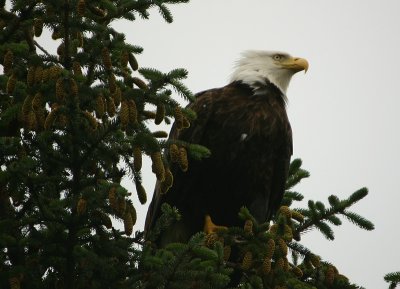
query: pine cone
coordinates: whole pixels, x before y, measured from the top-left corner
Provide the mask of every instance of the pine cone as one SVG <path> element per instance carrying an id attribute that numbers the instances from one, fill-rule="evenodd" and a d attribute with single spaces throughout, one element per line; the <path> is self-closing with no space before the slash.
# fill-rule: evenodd
<path id="1" fill-rule="evenodd" d="M 36 66 L 34 77 L 34 81 L 35 83 L 39 83 L 42 82 L 43 78 L 43 67 L 39 66 L 37 68 Z"/>
<path id="2" fill-rule="evenodd" d="M 267 245 L 267 256 L 270 258 L 272 258 L 273 255 L 275 250 L 275 241 L 273 239 L 269 239 Z"/>
<path id="3" fill-rule="evenodd" d="M 292 210 L 291 212 L 292 214 L 292 218 L 298 221 L 299 222 L 303 222 L 304 220 L 304 216 L 300 213 L 297 211 Z"/>
<path id="4" fill-rule="evenodd" d="M 284 263 L 285 263 L 283 258 L 279 258 L 275 263 L 275 268 L 279 270 L 283 270 L 284 268 Z"/>
<path id="5" fill-rule="evenodd" d="M 224 261 L 228 261 L 230 257 L 231 253 L 231 246 L 227 245 L 228 246 L 224 246 L 223 251 L 223 257 Z"/>
<path id="6" fill-rule="evenodd" d="M 73 95 L 73 96 L 77 97 L 78 95 L 78 86 L 76 82 L 73 78 L 70 78 L 69 83 L 70 81 L 70 88 Z"/>
<path id="7" fill-rule="evenodd" d="M 108 77 L 108 79 L 109 89 L 111 93 L 115 92 L 116 88 L 117 88 L 115 75 L 114 74 L 110 74 Z"/>
<path id="8" fill-rule="evenodd" d="M 124 228 L 126 235 L 130 236 L 132 234 L 133 228 L 133 221 L 131 213 L 127 210 L 124 215 Z"/>
<path id="9" fill-rule="evenodd" d="M 96 130 L 98 125 L 97 120 L 92 114 L 93 113 L 87 112 L 89 111 L 84 111 L 83 113 L 85 117 L 86 118 L 93 129 L 94 130 Z"/>
<path id="10" fill-rule="evenodd" d="M 173 183 L 173 176 L 170 170 L 167 168 L 165 171 L 165 178 L 163 182 L 161 184 L 161 193 L 164 194 L 172 187 Z"/>
<path id="11" fill-rule="evenodd" d="M 147 85 L 144 81 L 137 77 L 132 77 L 132 79 L 131 79 L 133 83 L 141 89 L 144 90 L 148 90 L 148 86 Z"/>
<path id="12" fill-rule="evenodd" d="M 28 130 L 34 131 L 36 129 L 37 125 L 36 116 L 35 114 L 31 109 L 25 119 L 25 128 Z"/>
<path id="13" fill-rule="evenodd" d="M 311 254 L 310 259 L 310 261 L 314 267 L 319 267 L 320 265 L 320 258 L 317 256 L 313 254 Z"/>
<path id="14" fill-rule="evenodd" d="M 293 237 L 293 234 L 292 229 L 289 225 L 285 225 L 284 230 L 284 236 L 283 236 L 285 240 L 289 242 L 292 241 Z"/>
<path id="15" fill-rule="evenodd" d="M 49 80 L 50 76 L 50 69 L 46 68 L 44 68 L 43 71 L 42 79 L 43 83 L 45 83 Z"/>
<path id="16" fill-rule="evenodd" d="M 42 33 L 43 29 L 43 19 L 41 18 L 35 18 L 34 21 L 34 33 L 36 37 L 40 37 Z"/>
<path id="17" fill-rule="evenodd" d="M 47 116 L 45 120 L 44 127 L 47 130 L 49 130 L 54 123 L 54 122 L 56 118 L 56 114 L 59 108 L 57 107 L 53 109 L 52 109 L 50 113 Z"/>
<path id="18" fill-rule="evenodd" d="M 76 36 L 78 40 L 78 47 L 83 47 L 83 34 L 81 32 L 77 32 Z"/>
<path id="19" fill-rule="evenodd" d="M 66 44 L 62 43 L 58 46 L 57 50 L 57 54 L 60 56 L 63 56 L 65 52 L 65 45 Z"/>
<path id="20" fill-rule="evenodd" d="M 244 226 L 244 231 L 249 234 L 253 234 L 253 230 L 252 232 L 253 226 L 253 222 L 250 220 L 246 220 Z"/>
<path id="21" fill-rule="evenodd" d="M 96 99 L 96 116 L 101 119 L 105 112 L 105 106 L 104 97 L 100 94 Z"/>
<path id="22" fill-rule="evenodd" d="M 9 50 L 5 53 L 3 63 L 3 73 L 7 75 L 11 71 L 13 63 L 14 57 L 13 52 L 10 50 Z"/>
<path id="23" fill-rule="evenodd" d="M 187 152 L 185 148 L 183 147 L 182 146 L 179 150 L 179 158 L 178 162 L 180 167 L 183 172 L 186 172 L 188 169 L 188 163 Z"/>
<path id="24" fill-rule="evenodd" d="M 129 59 L 129 53 L 127 51 L 123 51 L 121 55 L 121 65 L 124 67 L 126 67 L 128 63 Z"/>
<path id="25" fill-rule="evenodd" d="M 161 104 L 157 105 L 157 108 L 155 120 L 155 124 L 158 125 L 164 120 L 165 114 L 165 108 L 164 104 Z"/>
<path id="26" fill-rule="evenodd" d="M 278 245 L 283 255 L 286 256 L 288 252 L 288 248 L 286 242 L 281 238 L 279 238 L 278 241 Z"/>
<path id="27" fill-rule="evenodd" d="M 58 66 L 51 66 L 50 68 L 50 72 L 49 74 L 51 79 L 57 79 L 58 77 L 61 73 L 62 69 Z"/>
<path id="28" fill-rule="evenodd" d="M 180 107 L 177 106 L 175 109 L 175 115 L 174 113 L 175 120 L 175 124 L 178 130 L 180 130 L 184 127 L 183 118 L 184 120 L 183 114 Z"/>
<path id="29" fill-rule="evenodd" d="M 16 277 L 12 277 L 9 279 L 10 289 L 20 289 L 20 278 Z"/>
<path id="30" fill-rule="evenodd" d="M 128 59 L 129 61 L 130 67 L 131 65 L 132 70 L 136 71 L 138 68 L 138 63 L 135 57 L 132 53 L 129 53 Z"/>
<path id="31" fill-rule="evenodd" d="M 152 133 L 153 137 L 158 138 L 166 138 L 168 137 L 168 133 L 164 131 L 157 131 Z"/>
<path id="32" fill-rule="evenodd" d="M 78 61 L 74 61 L 73 64 L 73 69 L 74 75 L 81 76 L 82 76 L 82 71 L 80 63 Z"/>
<path id="33" fill-rule="evenodd" d="M 132 124 L 136 124 L 138 123 L 137 116 L 138 114 L 136 104 L 133 99 L 128 101 L 129 113 L 129 120 Z"/>
<path id="34" fill-rule="evenodd" d="M 104 65 L 107 70 L 111 70 L 112 66 L 112 62 L 111 60 L 110 53 L 107 47 L 103 47 L 102 52 L 101 50 L 102 60 Z"/>
<path id="35" fill-rule="evenodd" d="M 161 155 L 161 153 L 160 152 L 156 152 L 151 155 L 152 163 L 152 170 L 156 175 L 158 180 L 162 182 L 163 181 L 165 180 L 165 170 Z"/>
<path id="36" fill-rule="evenodd" d="M 140 148 L 140 147 L 135 146 L 133 149 L 134 163 L 134 169 L 137 173 L 138 172 L 141 170 L 142 166 L 142 152 Z"/>
<path id="37" fill-rule="evenodd" d="M 58 79 L 56 83 L 56 96 L 58 100 L 63 100 L 64 98 L 64 81 L 62 77 L 58 78 Z"/>
<path id="38" fill-rule="evenodd" d="M 86 7 L 86 4 L 84 0 L 79 0 L 77 6 L 77 12 L 79 16 L 84 16 Z"/>
<path id="39" fill-rule="evenodd" d="M 169 154 L 170 158 L 173 163 L 178 163 L 180 158 L 180 154 L 178 146 L 175 144 L 171 144 L 169 148 Z"/>
<path id="40" fill-rule="evenodd" d="M 206 235 L 204 240 L 205 246 L 210 247 L 211 247 L 218 241 L 218 237 L 217 234 L 213 233 Z"/>
<path id="41" fill-rule="evenodd" d="M 138 197 L 139 200 L 142 205 L 146 203 L 147 201 L 147 195 L 145 189 L 142 185 L 141 183 L 137 182 L 136 183 L 136 189 Z"/>
<path id="42" fill-rule="evenodd" d="M 121 94 L 121 90 L 118 86 L 115 91 L 112 94 L 112 96 L 114 100 L 115 105 L 118 106 L 119 106 L 121 102 L 122 92 Z"/>
<path id="43" fill-rule="evenodd" d="M 37 93 L 36 93 L 32 101 L 32 108 L 35 112 L 36 111 L 42 108 L 43 99 L 43 95 L 39 92 Z"/>
<path id="44" fill-rule="evenodd" d="M 132 219 L 133 226 L 134 225 L 136 224 L 137 216 L 136 209 L 132 206 L 129 206 L 129 211 L 131 215 Z"/>
<path id="45" fill-rule="evenodd" d="M 262 266 L 262 272 L 267 275 L 268 274 L 270 273 L 271 269 L 271 258 L 267 256 L 268 257 L 264 258 Z"/>
<path id="46" fill-rule="evenodd" d="M 27 84 L 28 86 L 32 86 L 34 83 L 35 71 L 35 67 L 31 66 L 32 67 L 29 67 L 27 74 Z"/>
<path id="47" fill-rule="evenodd" d="M 296 266 L 297 267 L 293 267 L 292 270 L 293 274 L 297 276 L 299 278 L 300 278 L 304 275 L 303 274 L 302 270 L 298 267 Z"/>
<path id="48" fill-rule="evenodd" d="M 290 207 L 285 206 L 281 206 L 279 210 L 279 213 L 284 215 L 288 218 L 286 219 L 291 219 L 292 216 L 291 211 L 289 208 Z"/>
<path id="49" fill-rule="evenodd" d="M 246 252 L 243 258 L 242 262 L 241 267 L 243 270 L 247 270 L 251 267 L 253 260 L 253 256 L 251 252 L 249 251 L 247 252 Z"/>
<path id="50" fill-rule="evenodd" d="M 87 203 L 85 199 L 81 198 L 80 198 L 77 205 L 77 214 L 80 215 L 84 214 L 86 211 L 86 207 Z"/>
<path id="51" fill-rule="evenodd" d="M 325 281 L 328 285 L 332 285 L 335 277 L 335 272 L 333 267 L 331 266 L 329 266 L 326 271 L 325 274 Z"/>
<path id="52" fill-rule="evenodd" d="M 111 208 L 116 211 L 117 209 L 117 202 L 116 193 L 116 189 L 115 187 L 111 187 L 108 193 L 108 197 Z"/>
<path id="53" fill-rule="evenodd" d="M 129 121 L 129 107 L 127 102 L 125 101 L 124 100 L 121 104 L 120 113 L 120 117 L 122 126 L 125 127 L 126 127 Z"/>
<path id="54" fill-rule="evenodd" d="M 44 127 L 45 121 L 45 109 L 43 108 L 38 108 L 35 112 L 37 123 L 37 127 L 41 129 Z"/>
<path id="55" fill-rule="evenodd" d="M 126 201 L 124 197 L 119 197 L 117 200 L 118 204 L 117 202 L 117 211 L 119 216 L 124 216 L 124 215 L 126 211 Z"/>
<path id="56" fill-rule="evenodd" d="M 28 118 L 28 114 L 32 111 L 32 102 L 34 97 L 30 95 L 28 95 L 25 99 L 22 106 L 22 113 L 23 119 L 27 119 Z"/>
<path id="57" fill-rule="evenodd" d="M 7 88 L 6 86 L 7 92 L 8 94 L 12 94 L 15 88 L 16 84 L 16 77 L 14 73 L 8 78 L 7 84 Z"/>

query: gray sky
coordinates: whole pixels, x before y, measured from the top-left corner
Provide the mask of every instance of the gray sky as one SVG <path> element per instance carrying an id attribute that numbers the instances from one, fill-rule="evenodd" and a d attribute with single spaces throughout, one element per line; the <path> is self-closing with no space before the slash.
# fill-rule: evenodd
<path id="1" fill-rule="evenodd" d="M 294 76 L 288 91 L 289 104 L 288 111 L 294 134 L 294 157 L 303 158 L 304 167 L 311 172 L 311 177 L 296 188 L 309 199 L 326 201 L 330 193 L 345 198 L 354 191 L 364 186 L 369 187 L 370 195 L 353 208 L 357 212 L 374 222 L 376 229 L 371 232 L 363 231 L 345 221 L 343 226 L 335 229 L 336 240 L 331 242 L 315 231 L 303 236 L 303 242 L 315 252 L 336 265 L 340 271 L 353 281 L 367 288 L 388 288 L 382 277 L 387 273 L 400 270 L 400 250 L 393 245 L 399 240 L 398 209 L 399 197 L 397 181 L 400 180 L 399 129 L 400 118 L 397 111 L 400 104 L 398 91 L 400 59 L 398 55 L 400 51 L 400 2 L 396 0 L 355 0 L 349 1 L 293 0 L 265 1 L 257 0 L 195 0 L 187 4 L 173 6 L 174 23 L 167 25 L 155 11 L 149 21 L 121 22 L 114 26 L 126 33 L 128 42 L 144 47 L 144 53 L 138 57 L 140 66 L 156 68 L 166 72 L 173 68 L 184 67 L 190 72 L 186 85 L 194 92 L 225 85 L 232 70 L 233 64 L 242 50 L 249 49 L 281 50 L 309 60 L 310 68 L 307 74 L 300 73 Z M 154 185 L 154 178 L 147 163 L 143 176 L 150 200 Z M 135 229 L 142 229 L 147 206 L 136 205 L 139 210 L 139 219 Z"/>

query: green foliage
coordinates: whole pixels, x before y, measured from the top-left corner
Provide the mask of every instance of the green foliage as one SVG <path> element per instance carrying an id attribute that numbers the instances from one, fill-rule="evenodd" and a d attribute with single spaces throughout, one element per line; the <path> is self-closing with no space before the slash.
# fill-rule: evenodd
<path id="1" fill-rule="evenodd" d="M 395 289 L 398 284 L 400 284 L 400 270 L 399 272 L 395 272 L 389 273 L 384 276 L 384 280 L 390 284 L 389 287 L 389 289 Z"/>
<path id="2" fill-rule="evenodd" d="M 260 288 L 337 289 L 342 288 L 351 289 L 362 288 L 350 282 L 347 277 L 339 273 L 337 268 L 332 264 L 326 261 L 305 246 L 300 242 L 301 236 L 316 227 L 329 239 L 334 240 L 332 225 L 338 226 L 342 223 L 338 216 L 343 215 L 353 223 L 363 229 L 369 230 L 373 229 L 373 223 L 347 209 L 367 195 L 367 190 L 363 188 L 350 195 L 347 199 L 341 201 L 335 196 L 329 196 L 330 207 L 326 207 L 322 202 L 308 201 L 308 208 L 291 208 L 292 203 L 303 200 L 303 195 L 293 191 L 286 191 L 283 203 L 272 223 L 259 224 L 245 207 L 240 210 L 239 216 L 244 222 L 244 228 L 231 227 L 227 230 L 208 235 L 201 233 L 194 236 L 188 244 L 173 243 L 163 248 L 159 248 L 152 242 L 162 230 L 167 230 L 177 213 L 174 209 L 164 203 L 163 210 L 164 214 L 160 218 L 147 244 L 144 248 L 141 263 L 142 276 L 147 276 L 143 288 L 156 288 L 161 285 L 165 288 Z M 291 189 L 302 180 L 309 176 L 308 172 L 301 168 L 301 160 L 297 159 L 292 162 L 286 187 Z M 199 275 L 198 271 L 206 270 L 211 275 Z M 210 267 L 206 269 L 201 266 L 205 264 Z"/>
<path id="3" fill-rule="evenodd" d="M 179 106 L 172 93 L 187 99 L 193 99 L 192 93 L 180 82 L 188 76 L 186 69 L 175 69 L 166 73 L 153 69 L 140 68 L 135 55 L 142 53 L 143 48 L 125 42 L 125 35 L 114 29 L 112 25 L 115 20 L 124 19 L 133 20 L 138 17 L 149 18 L 149 8 L 156 8 L 167 22 L 173 21 L 168 5 L 189 2 L 185 0 L 138 0 L 104 0 L 32 1 L 14 0 L 5 7 L 3 0 L 0 9 L 0 63 L 2 67 L 0 81 L 0 288 L 129 288 L 134 280 L 142 234 L 131 235 L 137 215 L 131 200 L 131 193 L 121 186 L 121 179 L 128 175 L 135 182 L 139 199 L 145 203 L 146 193 L 141 185 L 140 161 L 142 154 L 150 155 L 157 165 L 155 171 L 158 178 L 168 165 L 161 152 L 170 144 L 162 139 L 168 135 L 164 132 L 152 132 L 147 125 L 154 120 L 155 111 L 146 111 L 145 107 L 163 106 L 165 110 L 158 123 L 172 121 Z M 187 145 L 188 152 L 200 158 L 209 154 L 205 148 Z M 194 114 L 184 109 L 182 118 L 188 126 Z M 49 53 L 50 41 L 58 45 L 57 54 Z M 52 34 L 52 40 L 39 38 L 43 31 Z M 123 231 L 113 225 L 116 221 L 124 223 Z"/>

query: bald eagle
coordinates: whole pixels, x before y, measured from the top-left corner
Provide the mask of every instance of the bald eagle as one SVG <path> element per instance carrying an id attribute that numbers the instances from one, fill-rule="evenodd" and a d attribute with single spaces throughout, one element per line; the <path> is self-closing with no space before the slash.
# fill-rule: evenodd
<path id="1" fill-rule="evenodd" d="M 189 168 L 185 173 L 177 166 L 172 165 L 171 170 L 174 176 L 174 184 L 166 194 L 160 192 L 160 183 L 156 184 L 154 195 L 147 214 L 145 232 L 151 230 L 160 214 L 160 205 L 165 202 L 178 208 L 183 217 L 160 236 L 159 243 L 163 245 L 172 242 L 186 242 L 193 234 L 202 230 L 210 232 L 217 228 L 216 224 L 226 226 L 238 226 L 242 224 L 237 215 L 241 207 L 246 206 L 259 223 L 270 220 L 279 207 L 283 197 L 290 159 L 292 154 L 292 133 L 286 110 L 286 91 L 292 76 L 297 72 L 308 69 L 308 62 L 302 58 L 293 57 L 286 53 L 263 51 L 245 51 L 236 65 L 229 84 L 223 87 L 211 89 L 198 93 L 194 102 L 188 106 L 197 113 L 197 118 L 188 129 L 178 130 L 173 126 L 170 133 L 170 138 L 206 146 L 211 152 L 210 157 L 202 160 L 189 160 Z"/>

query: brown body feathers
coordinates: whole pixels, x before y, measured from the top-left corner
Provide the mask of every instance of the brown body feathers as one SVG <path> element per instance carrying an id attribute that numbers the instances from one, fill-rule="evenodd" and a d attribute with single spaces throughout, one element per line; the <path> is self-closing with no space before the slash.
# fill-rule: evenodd
<path id="1" fill-rule="evenodd" d="M 174 176 L 173 185 L 166 194 L 162 194 L 159 181 L 157 185 L 147 216 L 145 230 L 150 230 L 159 216 L 161 203 L 166 202 L 178 208 L 182 215 L 182 219 L 159 237 L 161 244 L 178 241 L 185 241 L 195 233 L 202 230 L 205 215 L 209 214 L 216 224 L 227 226 L 242 226 L 243 222 L 237 217 L 241 206 L 246 206 L 260 223 L 271 219 L 280 205 L 283 196 L 292 150 L 292 134 L 286 111 L 284 97 L 280 89 L 270 83 L 266 83 L 262 90 L 257 93 L 248 85 L 236 80 L 225 87 L 209 90 L 196 95 L 196 100 L 188 106 L 197 113 L 197 118 L 188 129 L 180 130 L 174 124 L 169 138 L 202 145 L 211 150 L 211 156 L 200 161 L 189 158 L 187 172 L 182 171 L 178 164 L 171 162 L 171 170 Z"/>

